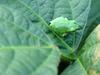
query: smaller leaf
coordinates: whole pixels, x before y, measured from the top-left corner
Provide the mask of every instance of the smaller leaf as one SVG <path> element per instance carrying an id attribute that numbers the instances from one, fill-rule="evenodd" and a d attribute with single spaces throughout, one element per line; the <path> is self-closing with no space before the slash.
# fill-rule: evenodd
<path id="1" fill-rule="evenodd" d="M 100 43 L 97 44 L 91 47 L 87 50 L 80 56 L 80 60 L 86 70 L 88 74 L 89 75 L 99 75 L 100 73 Z M 98 66 L 97 67 L 97 65 L 98 65 Z M 93 72 L 93 73 L 92 74 L 92 72 Z"/>
<path id="2" fill-rule="evenodd" d="M 82 65 L 78 59 L 74 62 L 74 63 L 69 66 L 61 75 L 87 75 L 87 73 L 83 67 L 82 66 Z"/>
<path id="3" fill-rule="evenodd" d="M 98 43 L 100 43 L 100 25 L 98 25 L 94 30 L 88 37 L 85 42 L 84 46 L 82 47 L 81 51 L 83 51 L 94 45 Z"/>
<path id="4" fill-rule="evenodd" d="M 82 48 L 81 50 L 84 52 L 79 54 L 82 56 L 80 56 L 80 60 L 84 67 L 88 73 L 88 75 L 100 75 L 100 25 L 98 25 L 95 29 L 90 35 L 87 39 L 85 44 Z"/>
<path id="5" fill-rule="evenodd" d="M 82 47 L 79 58 L 77 58 L 79 59 L 75 61 L 74 64 L 71 65 L 67 68 L 66 69 L 61 75 L 100 75 L 100 26 L 99 24 L 96 28 L 89 36 L 86 40 L 85 45 Z"/>

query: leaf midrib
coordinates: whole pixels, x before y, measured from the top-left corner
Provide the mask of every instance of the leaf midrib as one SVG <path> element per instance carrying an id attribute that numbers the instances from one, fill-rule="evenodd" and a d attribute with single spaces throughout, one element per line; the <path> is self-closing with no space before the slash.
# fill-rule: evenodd
<path id="1" fill-rule="evenodd" d="M 1 50 L 10 49 L 16 49 L 27 48 L 25 49 L 30 48 L 38 49 L 45 48 L 56 48 L 56 47 L 52 45 L 42 46 L 27 46 L 21 45 L 23 46 L 12 46 L 0 47 L 0 52 Z"/>
<path id="2" fill-rule="evenodd" d="M 86 75 L 88 75 L 87 71 L 86 70 L 81 62 L 79 58 L 77 60 L 79 63 L 82 69 L 85 71 Z"/>

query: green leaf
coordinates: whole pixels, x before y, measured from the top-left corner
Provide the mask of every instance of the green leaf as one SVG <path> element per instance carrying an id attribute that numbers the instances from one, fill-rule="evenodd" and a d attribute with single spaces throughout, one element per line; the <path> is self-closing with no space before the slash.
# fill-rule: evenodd
<path id="1" fill-rule="evenodd" d="M 57 75 L 57 68 L 59 60 L 59 50 L 58 52 L 57 48 L 53 47 L 49 47 L 47 46 L 43 47 L 31 46 L 15 46 L 10 47 L 6 47 L 0 48 L 0 75 L 48 75 L 46 74 L 51 75 Z"/>
<path id="2" fill-rule="evenodd" d="M 91 0 L 59 0 L 41 0 L 9 0 L 0 0 L 0 14 L 3 16 L 0 16 L 1 18 L 6 19 L 22 28 L 23 28 L 33 34 L 37 36 L 38 36 L 44 40 L 48 42 L 55 43 L 56 45 L 56 46 L 60 47 L 62 54 L 67 57 L 70 57 L 69 54 L 73 53 L 75 49 L 77 49 L 78 48 L 80 43 L 82 39 L 84 29 L 86 25 L 88 16 L 89 14 L 91 4 Z M 62 16 L 72 20 L 76 20 L 76 21 L 80 26 L 80 30 L 76 31 L 78 32 L 68 34 L 65 38 L 65 39 L 60 38 L 58 35 L 53 32 L 52 34 L 48 26 L 51 20 L 55 19 L 56 18 Z M 66 52 L 66 56 L 65 54 L 64 52 Z M 57 36 L 54 36 L 55 35 Z"/>
<path id="3" fill-rule="evenodd" d="M 51 46 L 49 42 L 49 44 L 40 38 L 32 34 L 26 30 L 17 26 L 14 24 L 5 20 L 1 19 L 0 20 L 0 75 L 30 75 L 30 74 L 33 75 L 42 75 L 40 74 L 46 75 L 48 74 L 53 75 L 57 75 L 57 68 L 59 61 L 60 56 L 60 52 L 59 52 L 58 48 L 54 47 L 52 43 Z M 46 74 L 45 72 L 46 70 Z"/>
<path id="4" fill-rule="evenodd" d="M 84 68 L 79 59 L 77 59 L 74 63 L 69 66 L 68 67 L 68 68 L 64 70 L 64 72 L 60 75 L 87 75 L 87 73 Z"/>
<path id="5" fill-rule="evenodd" d="M 60 57 L 60 53 L 57 47 L 53 46 L 53 44 L 50 45 L 50 42 L 49 44 L 40 38 L 32 34 L 26 30 L 17 26 L 14 24 L 5 20 L 1 19 L 0 20 L 0 75 L 30 75 L 30 74 L 33 75 L 42 75 L 40 74 L 46 75 L 48 74 L 53 75 L 57 75 L 57 68 L 59 61 Z M 45 72 L 46 70 L 46 74 Z"/>
<path id="6" fill-rule="evenodd" d="M 86 42 L 84 46 L 82 48 L 80 54 L 80 56 L 83 51 L 82 57 L 81 55 L 80 59 L 82 62 L 82 63 L 86 69 L 88 71 L 89 75 L 99 75 L 100 73 L 100 65 L 99 67 L 100 63 L 100 25 L 98 25 L 95 29 L 89 36 L 86 40 L 85 42 Z M 86 62 L 88 63 L 85 63 Z"/>
<path id="7" fill-rule="evenodd" d="M 85 41 L 85 43 L 81 49 L 80 54 L 83 50 L 84 51 L 97 44 L 98 43 L 100 43 L 100 25 L 98 25 L 94 30 L 88 37 Z"/>
<path id="8" fill-rule="evenodd" d="M 98 44 L 93 45 L 87 49 L 84 49 L 88 51 L 85 51 L 82 55 L 81 57 L 80 55 L 80 60 L 86 70 L 88 74 L 89 75 L 99 75 L 100 73 L 100 43 L 96 43 Z"/>
<path id="9" fill-rule="evenodd" d="M 80 75 L 100 75 L 100 26 L 99 24 L 96 28 L 89 36 L 86 40 L 84 46 L 82 48 L 78 58 L 74 63 L 67 68 L 66 69 L 61 75 L 73 75 L 71 74 L 75 75 L 79 74 Z"/>
<path id="10" fill-rule="evenodd" d="M 80 49 L 82 46 L 84 41 L 84 39 L 85 41 L 88 36 L 94 29 L 99 23 L 100 25 L 100 12 L 99 14 L 100 8 L 99 9 L 100 4 L 100 0 L 91 0 L 91 8 L 89 12 L 89 15 L 87 21 L 86 28 L 85 26 L 83 37 L 80 44 L 81 44 Z"/>
<path id="11" fill-rule="evenodd" d="M 99 23 L 100 25 L 100 13 L 99 12 L 100 8 L 98 7 L 100 4 L 100 0 L 92 0 L 91 8 L 90 13 L 89 15 L 87 24 L 87 28 L 92 27 L 90 29 L 92 32 L 93 27 L 90 26 L 93 26 L 95 25 L 95 28 Z"/>
<path id="12" fill-rule="evenodd" d="M 87 21 L 88 25 L 87 24 L 88 28 L 92 26 L 90 25 L 96 24 L 94 25 L 98 25 L 100 22 L 100 13 L 99 12 L 100 8 L 98 7 L 100 4 L 100 0 L 91 0 L 91 8 L 90 13 L 88 19 L 88 23 Z"/>
<path id="13" fill-rule="evenodd" d="M 55 33 L 56 37 L 55 37 L 53 33 L 50 32 L 49 26 L 48 24 L 49 22 L 52 18 L 52 16 L 54 12 L 53 9 L 54 11 L 53 7 L 52 9 L 50 8 L 54 5 L 52 4 L 57 2 L 54 1 L 53 3 L 51 0 L 44 1 L 40 0 L 37 1 L 37 0 L 32 1 L 34 0 L 20 0 L 22 1 L 18 0 L 11 0 L 7 1 L 9 0 L 3 0 L 5 1 L 0 0 L 0 18 L 7 22 L 8 22 L 17 26 L 23 29 L 31 34 L 33 34 L 37 37 L 41 39 L 47 43 L 50 44 L 56 43 L 56 46 L 59 46 L 60 43 L 60 45 L 65 47 L 65 49 L 67 49 L 69 53 L 71 52 L 72 48 L 66 43 L 58 36 Z M 48 6 L 48 10 L 47 8 Z"/>
<path id="14" fill-rule="evenodd" d="M 45 28 L 48 28 L 43 24 L 45 23 L 41 18 L 40 16 L 39 16 L 31 10 L 29 6 L 28 5 L 27 7 L 25 2 L 21 2 L 17 0 L 0 0 L 0 75 L 42 75 L 40 74 L 47 75 L 56 75 L 58 74 L 57 69 L 58 63 L 59 65 L 60 57 L 60 53 L 58 47 L 55 46 L 57 45 L 54 45 L 51 39 L 46 33 L 47 30 L 49 30 Z"/>

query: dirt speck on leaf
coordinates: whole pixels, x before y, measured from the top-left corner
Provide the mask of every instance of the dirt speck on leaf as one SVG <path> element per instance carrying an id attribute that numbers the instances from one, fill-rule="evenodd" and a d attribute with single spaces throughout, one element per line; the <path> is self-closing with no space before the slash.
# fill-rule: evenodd
<path id="1" fill-rule="evenodd" d="M 88 73 L 90 75 L 97 75 L 96 71 L 92 69 L 90 69 Z"/>
<path id="2" fill-rule="evenodd" d="M 94 64 L 98 62 L 100 59 L 100 44 L 97 44 L 97 45 L 94 51 L 94 55 L 93 62 Z"/>
<path id="3" fill-rule="evenodd" d="M 100 40 L 100 25 L 98 25 L 95 30 L 96 32 L 96 37 L 99 42 Z"/>

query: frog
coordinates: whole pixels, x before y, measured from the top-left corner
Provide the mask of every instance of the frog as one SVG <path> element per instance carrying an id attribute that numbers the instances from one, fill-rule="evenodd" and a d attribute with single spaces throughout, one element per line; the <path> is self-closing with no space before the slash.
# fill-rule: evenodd
<path id="1" fill-rule="evenodd" d="M 69 20 L 65 17 L 60 17 L 56 18 L 54 20 L 50 21 L 50 28 L 55 32 L 61 36 L 66 36 L 69 32 L 73 32 L 77 30 L 79 27 L 79 26 L 75 20 Z"/>

